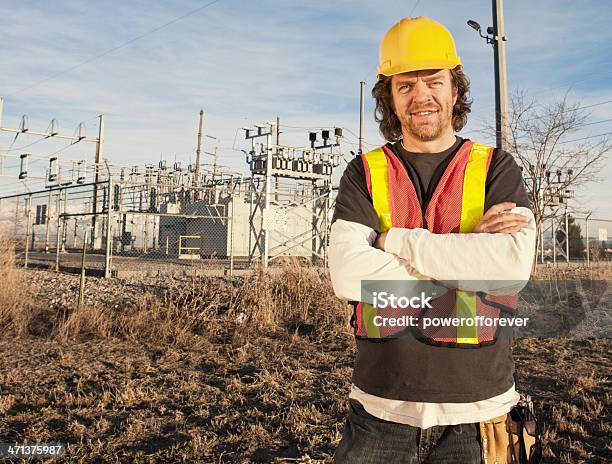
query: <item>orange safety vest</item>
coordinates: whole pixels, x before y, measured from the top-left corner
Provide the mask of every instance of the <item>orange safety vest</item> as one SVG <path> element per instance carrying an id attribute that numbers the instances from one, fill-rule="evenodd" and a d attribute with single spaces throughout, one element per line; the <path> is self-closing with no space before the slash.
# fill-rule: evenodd
<path id="1" fill-rule="evenodd" d="M 433 193 L 424 215 L 413 184 L 403 164 L 387 145 L 361 155 L 365 170 L 367 186 L 380 222 L 380 233 L 385 232 L 392 227 L 409 228 L 426 228 L 435 234 L 470 233 L 484 214 L 485 194 L 485 181 L 494 149 L 471 141 L 465 141 L 447 167 Z M 499 330 L 495 324 L 488 326 L 476 324 L 477 316 L 498 319 L 502 312 L 515 313 L 518 299 L 517 295 L 492 296 L 481 292 L 472 292 L 450 289 L 445 294 L 432 300 L 432 308 L 376 308 L 368 303 L 360 302 L 355 307 L 355 334 L 358 338 L 373 339 L 395 338 L 412 334 L 425 343 L 449 347 L 474 348 L 494 343 Z M 397 327 L 375 325 L 375 316 L 387 317 L 392 316 L 412 316 L 420 319 L 416 327 Z M 462 322 L 457 326 L 449 324 L 425 327 L 423 318 L 457 318 Z"/>

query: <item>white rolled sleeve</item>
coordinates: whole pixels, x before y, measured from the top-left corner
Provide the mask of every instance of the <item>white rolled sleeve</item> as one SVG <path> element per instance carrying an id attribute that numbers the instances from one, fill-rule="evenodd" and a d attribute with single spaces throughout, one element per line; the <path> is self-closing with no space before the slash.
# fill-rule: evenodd
<path id="1" fill-rule="evenodd" d="M 475 233 L 435 234 L 425 229 L 419 228 L 415 229 L 393 228 L 389 230 L 385 239 L 385 250 L 407 261 L 416 271 L 436 280 L 529 280 L 534 257 L 536 234 L 535 218 L 531 210 L 524 207 L 515 207 L 510 212 L 526 216 L 529 220 L 528 225 L 514 234 L 500 233 Z"/>

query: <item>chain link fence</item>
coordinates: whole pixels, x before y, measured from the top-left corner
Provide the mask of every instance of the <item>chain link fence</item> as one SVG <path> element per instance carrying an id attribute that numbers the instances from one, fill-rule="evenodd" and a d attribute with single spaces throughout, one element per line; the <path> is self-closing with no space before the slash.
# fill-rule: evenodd
<path id="1" fill-rule="evenodd" d="M 107 276 L 131 276 L 198 273 L 230 275 L 265 261 L 274 266 L 281 256 L 299 256 L 309 261 L 326 265 L 328 234 L 331 215 L 331 190 L 328 185 L 277 184 L 270 186 L 267 204 L 265 182 L 262 178 L 247 179 L 221 176 L 205 186 L 194 186 L 107 179 L 96 183 L 56 186 L 43 191 L 3 197 L 0 201 L 0 233 L 14 240 L 18 258 L 24 265 L 79 273 L 83 264 L 87 274 Z"/>
<path id="2" fill-rule="evenodd" d="M 295 181 L 273 179 L 267 189 L 263 177 L 245 178 L 220 175 L 203 186 L 190 186 L 187 182 L 173 183 L 155 182 L 121 176 L 118 180 L 107 178 L 98 182 L 54 186 L 42 191 L 5 196 L 0 199 L 0 233 L 14 240 L 18 259 L 25 266 L 80 272 L 83 261 L 87 273 L 107 277 L 198 273 L 231 275 L 259 264 L 274 266 L 285 256 L 299 257 L 305 264 L 327 267 L 327 251 L 334 200 L 329 182 Z M 538 264 L 574 263 L 589 266 L 612 261 L 612 220 L 559 213 L 544 220 L 537 252 Z"/>
<path id="3" fill-rule="evenodd" d="M 612 261 L 612 220 L 567 214 L 562 212 L 554 217 L 549 217 L 543 221 L 540 242 L 538 249 L 538 263 L 580 263 L 588 265 L 601 262 L 608 263 Z"/>
<path id="4" fill-rule="evenodd" d="M 108 215 L 108 203 L 109 181 L 96 183 L 56 187 L 43 191 L 4 197 L 0 201 L 0 233 L 14 240 L 17 257 L 26 267 L 40 267 L 57 270 L 76 271 L 81 269 L 84 249 L 86 256 L 86 268 L 90 274 L 105 275 L 108 244 L 106 239 Z"/>

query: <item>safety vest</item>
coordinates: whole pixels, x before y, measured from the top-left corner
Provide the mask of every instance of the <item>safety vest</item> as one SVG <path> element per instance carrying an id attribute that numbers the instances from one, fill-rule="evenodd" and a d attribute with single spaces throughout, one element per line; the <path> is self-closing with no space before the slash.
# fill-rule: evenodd
<path id="1" fill-rule="evenodd" d="M 380 233 L 385 232 L 392 227 L 409 228 L 425 228 L 435 234 L 470 233 L 484 214 L 486 177 L 494 149 L 471 141 L 465 141 L 447 167 L 435 189 L 424 211 L 419 201 L 413 184 L 403 164 L 387 145 L 361 155 L 365 170 L 367 187 L 380 222 Z M 376 308 L 368 303 L 360 302 L 355 307 L 354 322 L 355 334 L 358 338 L 373 339 L 396 338 L 412 334 L 423 342 L 439 346 L 473 348 L 494 343 L 499 330 L 498 324 L 486 325 L 481 321 L 498 319 L 502 312 L 515 312 L 517 304 L 517 295 L 492 296 L 481 292 L 470 292 L 450 289 L 445 293 L 431 302 L 432 308 Z M 376 325 L 376 316 L 388 317 L 392 316 L 412 316 L 420 322 L 411 326 L 381 326 L 379 317 Z M 448 322 L 435 325 L 423 323 L 427 319 Z M 448 323 L 454 318 L 461 321 L 459 325 Z"/>

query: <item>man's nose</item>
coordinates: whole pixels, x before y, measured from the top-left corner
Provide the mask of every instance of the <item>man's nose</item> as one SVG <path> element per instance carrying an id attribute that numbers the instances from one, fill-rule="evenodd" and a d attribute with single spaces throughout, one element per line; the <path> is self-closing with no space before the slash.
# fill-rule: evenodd
<path id="1" fill-rule="evenodd" d="M 432 97 L 432 93 L 431 90 L 427 84 L 420 80 L 415 84 L 414 91 L 414 103 L 426 103 L 430 101 Z"/>

